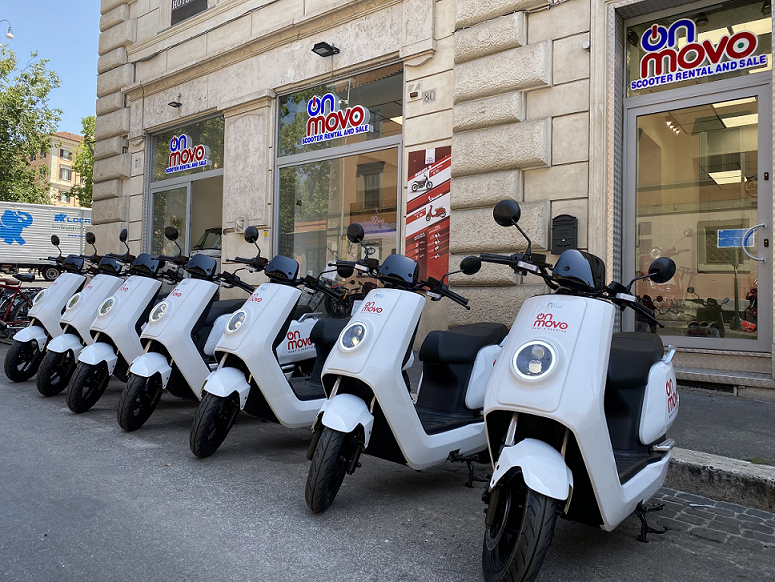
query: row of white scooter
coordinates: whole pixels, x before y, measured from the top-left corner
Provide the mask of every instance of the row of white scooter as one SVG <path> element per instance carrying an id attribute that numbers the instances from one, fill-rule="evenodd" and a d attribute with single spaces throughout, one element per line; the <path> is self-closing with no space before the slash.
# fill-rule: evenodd
<path id="1" fill-rule="evenodd" d="M 18 383 L 37 375 L 37 389 L 47 397 L 67 389 L 67 405 L 78 414 L 95 405 L 113 376 L 126 383 L 117 406 L 118 423 L 127 431 L 139 429 L 152 414 L 165 390 L 176 396 L 200 400 L 190 435 L 191 451 L 201 458 L 213 454 L 226 438 L 240 411 L 294 428 L 311 426 L 310 468 L 304 497 L 315 514 L 330 507 L 346 475 L 355 472 L 364 453 L 421 470 L 449 461 L 468 463 L 469 479 L 485 481 L 486 514 L 482 564 L 485 580 L 533 580 L 543 562 L 558 515 L 610 531 L 634 511 L 641 520 L 641 540 L 661 531 L 648 526 L 645 513 L 662 508 L 646 504 L 663 482 L 674 442 L 665 435 L 677 415 L 678 398 L 671 358 L 656 333 L 613 333 L 616 311 L 629 307 L 659 326 L 652 313 L 630 292 L 633 284 L 605 283 L 605 267 L 597 257 L 575 250 L 565 251 L 554 267 L 533 250 L 519 223 L 520 208 L 509 200 L 497 204 L 492 214 L 499 226 L 515 226 L 527 239 L 527 250 L 507 256 L 487 254 L 464 259 L 458 272 L 473 276 L 484 261 L 541 277 L 552 292 L 525 300 L 510 330 L 498 323 L 479 323 L 429 333 L 419 350 L 423 373 L 414 399 L 406 371 L 413 363 L 412 349 L 426 298 L 436 301 L 446 297 L 467 308 L 468 301 L 450 290 L 445 278 L 420 280 L 417 262 L 403 255 L 390 255 L 381 262 L 369 256 L 359 224 L 348 227 L 349 242 L 363 246 L 364 259 L 329 264 L 344 278 L 357 271 L 383 283 L 354 308 L 350 320 L 324 319 L 299 303 L 303 289 L 341 297 L 319 277 L 299 278 L 299 264 L 288 257 L 233 259 L 252 272 L 263 271 L 269 281 L 253 288 L 233 273 L 215 274 L 216 260 L 204 255 L 186 256 L 116 255 L 55 257 L 65 272 L 33 301 L 30 326 L 18 332 L 4 362 L 7 377 Z M 643 277 L 662 283 L 674 276 L 675 264 L 661 257 Z M 214 301 L 219 285 L 239 287 L 251 294 L 246 301 Z M 474 474 L 474 463 L 488 463 L 491 474 L 485 479 Z M 165 298 L 158 295 L 164 279 L 177 284 Z M 257 231 L 246 228 L 245 241 L 256 243 Z M 168 226 L 164 235 L 175 242 L 178 231 Z"/>

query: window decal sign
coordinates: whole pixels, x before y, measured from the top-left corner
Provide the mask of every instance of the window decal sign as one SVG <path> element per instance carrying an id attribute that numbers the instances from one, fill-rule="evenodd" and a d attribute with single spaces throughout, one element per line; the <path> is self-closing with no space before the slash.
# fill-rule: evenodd
<path id="1" fill-rule="evenodd" d="M 168 166 L 165 170 L 165 174 L 169 174 L 190 169 L 209 165 L 210 150 L 208 146 L 201 144 L 194 146 L 190 136 L 183 134 L 179 136 L 173 136 L 170 141 L 170 152 Z"/>
<path id="2" fill-rule="evenodd" d="M 640 78 L 631 82 L 630 86 L 631 90 L 664 85 L 739 70 L 763 66 L 767 65 L 767 54 L 755 55 L 758 45 L 758 36 L 751 31 L 741 31 L 721 36 L 715 44 L 708 38 L 700 42 L 696 24 L 692 19 L 685 18 L 675 21 L 669 28 L 655 23 L 644 32 L 640 39 L 640 45 L 645 53 L 640 62 Z M 678 35 L 679 30 L 685 31 L 685 43 L 681 46 Z"/>
<path id="3" fill-rule="evenodd" d="M 360 105 L 353 106 L 342 111 L 338 108 L 340 101 L 336 95 L 329 93 L 322 97 L 316 96 L 311 97 L 307 104 L 307 110 L 309 117 L 306 128 L 306 136 L 301 140 L 304 145 L 370 132 L 373 128 L 369 125 L 370 113 L 368 109 Z"/>

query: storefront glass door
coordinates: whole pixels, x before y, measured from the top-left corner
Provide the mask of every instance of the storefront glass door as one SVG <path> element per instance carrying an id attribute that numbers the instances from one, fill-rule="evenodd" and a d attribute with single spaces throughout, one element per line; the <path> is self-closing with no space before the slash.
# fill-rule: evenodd
<path id="1" fill-rule="evenodd" d="M 771 192 L 771 124 L 769 86 L 725 92 L 630 109 L 628 122 L 629 148 L 634 154 L 630 167 L 630 216 L 634 215 L 634 249 L 630 246 L 630 260 L 636 275 L 645 274 L 651 262 L 658 257 L 671 257 L 678 267 L 675 277 L 661 286 L 647 280 L 638 282 L 636 291 L 655 312 L 666 328 L 655 330 L 676 345 L 759 351 L 768 351 L 771 344 L 772 301 L 771 248 L 772 217 Z M 627 327 L 644 330 L 652 328 L 648 322 L 638 318 Z"/>
<path id="2" fill-rule="evenodd" d="M 161 254 L 171 256 L 177 255 L 178 249 L 174 242 L 168 241 L 164 235 L 164 228 L 170 225 L 175 227 L 179 234 L 178 243 L 185 253 L 189 247 L 190 203 L 190 185 L 186 184 L 175 188 L 151 192 L 152 211 L 151 230 L 151 254 L 157 256 Z"/>

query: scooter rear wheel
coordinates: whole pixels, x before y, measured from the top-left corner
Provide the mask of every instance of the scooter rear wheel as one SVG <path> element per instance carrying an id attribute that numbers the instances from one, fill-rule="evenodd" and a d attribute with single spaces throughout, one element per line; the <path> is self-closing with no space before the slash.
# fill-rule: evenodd
<path id="1" fill-rule="evenodd" d="M 70 410 L 75 413 L 84 413 L 94 406 L 104 393 L 109 382 L 110 376 L 106 362 L 94 365 L 79 362 L 66 391 L 67 403 Z"/>
<path id="2" fill-rule="evenodd" d="M 129 432 L 139 429 L 149 418 L 157 406 L 162 394 L 163 387 L 160 375 L 155 374 L 149 378 L 132 374 L 129 379 L 120 397 L 117 409 L 117 420 L 122 429 Z"/>
<path id="3" fill-rule="evenodd" d="M 321 435 L 314 452 L 308 476 L 305 492 L 306 503 L 313 513 L 319 513 L 325 511 L 333 502 L 341 486 L 347 471 L 347 446 L 349 434 L 344 433 L 325 427 Z"/>
<path id="4" fill-rule="evenodd" d="M 41 395 L 49 397 L 59 394 L 66 388 L 75 368 L 75 359 L 73 353 L 69 350 L 63 353 L 47 351 L 41 362 L 36 381 L 37 388 Z"/>
<path id="5" fill-rule="evenodd" d="M 200 458 L 205 458 L 215 453 L 225 439 L 232 427 L 239 411 L 239 401 L 234 395 L 227 397 L 217 396 L 206 392 L 205 395 L 197 409 L 191 431 L 190 440 L 190 448 L 193 454 Z"/>
<path id="6" fill-rule="evenodd" d="M 35 340 L 31 340 L 27 342 L 15 341 L 9 349 L 4 360 L 4 371 L 9 380 L 16 382 L 22 382 L 30 379 L 38 370 L 41 360 L 41 353 Z"/>
<path id="7" fill-rule="evenodd" d="M 496 523 L 486 530 L 483 544 L 482 563 L 485 582 L 531 582 L 537 577 L 553 536 L 556 517 L 556 500 L 552 499 L 533 491 L 525 485 L 521 478 L 517 477 L 505 486 L 507 490 L 503 491 L 498 502 Z"/>

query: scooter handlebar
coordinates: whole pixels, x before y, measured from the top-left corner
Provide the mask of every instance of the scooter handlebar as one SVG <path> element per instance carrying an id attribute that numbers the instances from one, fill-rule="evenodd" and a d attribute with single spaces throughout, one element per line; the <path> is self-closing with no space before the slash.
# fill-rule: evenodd
<path id="1" fill-rule="evenodd" d="M 654 315 L 653 311 L 640 303 L 636 302 L 628 302 L 627 304 L 637 312 L 638 312 L 645 316 L 661 328 L 665 327 L 664 323 L 659 322 Z"/>

